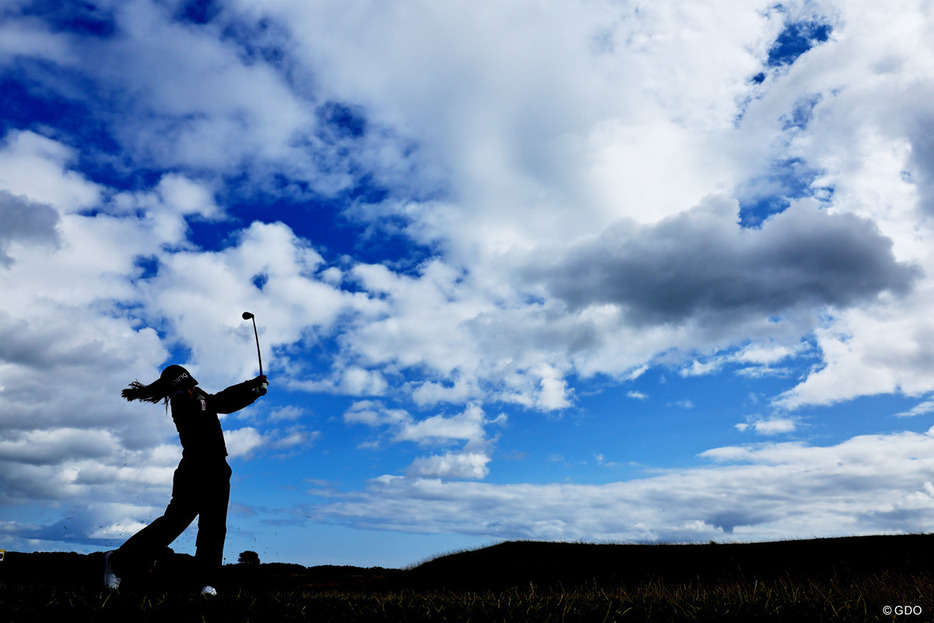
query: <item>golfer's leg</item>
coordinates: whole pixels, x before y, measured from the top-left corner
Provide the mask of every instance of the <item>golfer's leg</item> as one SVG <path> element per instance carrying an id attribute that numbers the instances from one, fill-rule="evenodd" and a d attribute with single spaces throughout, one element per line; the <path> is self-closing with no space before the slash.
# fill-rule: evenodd
<path id="1" fill-rule="evenodd" d="M 176 470 L 173 485 L 173 493 L 172 498 L 163 515 L 128 539 L 113 555 L 111 559 L 115 570 L 119 574 L 150 564 L 162 549 L 171 543 L 191 524 L 197 513 L 196 497 L 191 490 L 191 483 L 187 482 L 187 475 Z"/>
<path id="2" fill-rule="evenodd" d="M 203 498 L 199 509 L 198 534 L 196 545 L 196 557 L 205 585 L 214 585 L 217 581 L 217 575 L 223 563 L 223 551 L 226 535 L 226 526 L 230 487 L 230 469 L 225 463 L 208 481 L 209 490 L 203 491 Z"/>

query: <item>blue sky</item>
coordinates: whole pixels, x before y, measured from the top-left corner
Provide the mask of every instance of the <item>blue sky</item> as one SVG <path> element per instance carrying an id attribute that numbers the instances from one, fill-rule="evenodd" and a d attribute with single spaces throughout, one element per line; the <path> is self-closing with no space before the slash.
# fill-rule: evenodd
<path id="1" fill-rule="evenodd" d="M 180 451 L 172 421 L 161 408 L 123 402 L 119 391 L 135 378 L 148 383 L 170 362 L 186 365 L 210 392 L 257 374 L 254 334 L 241 312 L 255 313 L 271 392 L 255 405 L 223 419 L 234 476 L 225 557 L 250 549 L 269 562 L 403 566 L 448 551 L 512 539 L 612 542 L 722 542 L 929 531 L 934 521 L 934 324 L 930 317 L 934 199 L 931 18 L 917 2 L 741 2 L 702 0 L 681 6 L 638 2 L 377 2 L 104 0 L 70 3 L 5 0 L 0 12 L 0 549 L 97 551 L 114 547 L 163 511 Z M 174 547 L 191 553 L 195 534 L 189 529 Z"/>

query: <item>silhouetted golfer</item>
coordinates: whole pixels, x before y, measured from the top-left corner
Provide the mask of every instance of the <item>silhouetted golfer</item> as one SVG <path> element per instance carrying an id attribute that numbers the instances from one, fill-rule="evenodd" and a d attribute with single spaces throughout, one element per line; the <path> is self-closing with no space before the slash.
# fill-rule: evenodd
<path id="1" fill-rule="evenodd" d="M 183 450 L 182 458 L 174 474 L 172 497 L 163 515 L 129 539 L 117 550 L 105 554 L 104 584 L 111 589 L 117 589 L 124 573 L 151 565 L 160 551 L 174 541 L 198 515 L 198 534 L 196 542 L 196 560 L 204 595 L 217 595 L 213 586 L 222 563 L 230 485 L 231 470 L 226 461 L 227 452 L 218 414 L 234 412 L 247 406 L 266 393 L 267 379 L 263 376 L 232 386 L 216 394 L 206 394 L 185 368 L 172 364 L 162 372 L 159 379 L 146 386 L 135 380 L 121 395 L 129 401 L 140 400 L 153 403 L 164 402 L 169 404 Z"/>

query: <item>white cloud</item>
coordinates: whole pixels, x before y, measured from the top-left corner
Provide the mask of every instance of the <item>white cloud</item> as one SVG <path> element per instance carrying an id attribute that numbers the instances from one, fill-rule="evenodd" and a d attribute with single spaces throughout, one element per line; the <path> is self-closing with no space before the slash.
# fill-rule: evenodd
<path id="1" fill-rule="evenodd" d="M 298 449 L 310 447 L 322 434 L 318 431 L 308 431 L 300 427 L 291 427 L 282 431 L 277 431 L 277 436 L 268 443 L 273 448 L 281 450 L 288 449 Z"/>
<path id="2" fill-rule="evenodd" d="M 9 12 L 20 8 L 11 6 L 4 6 L 5 18 L 0 27 L 0 64 L 6 64 L 18 58 L 42 58 L 65 64 L 69 63 L 68 48 L 61 39 L 52 35 L 44 25 L 37 20 L 10 19 Z"/>
<path id="3" fill-rule="evenodd" d="M 386 409 L 381 402 L 374 401 L 357 401 L 343 415 L 344 421 L 348 423 L 357 423 L 376 427 L 386 425 L 402 425 L 411 420 L 409 414 L 403 410 L 395 409 Z"/>
<path id="4" fill-rule="evenodd" d="M 61 143 L 29 131 L 14 131 L 5 136 L 0 151 L 0 188 L 16 195 L 29 197 L 33 201 L 50 205 L 66 212 L 70 212 L 90 207 L 100 200 L 102 189 L 79 174 L 66 168 L 77 156 L 74 150 Z"/>
<path id="5" fill-rule="evenodd" d="M 544 410 L 552 411 L 562 409 L 572 405 L 568 397 L 569 390 L 567 384 L 560 371 L 551 366 L 545 365 L 540 368 L 539 373 L 541 380 L 541 391 L 539 397 L 539 406 Z"/>
<path id="6" fill-rule="evenodd" d="M 278 451 L 292 451 L 310 447 L 322 434 L 318 431 L 310 431 L 301 426 L 294 425 L 282 429 L 270 428 L 261 431 L 254 427 L 244 427 L 236 429 L 227 428 L 223 430 L 229 458 L 240 458 L 249 459 L 253 458 L 257 451 L 267 448 Z"/>
<path id="7" fill-rule="evenodd" d="M 225 430 L 224 435 L 229 457 L 234 458 L 248 456 L 255 450 L 264 445 L 266 441 L 261 433 L 252 427 L 245 427 L 239 429 Z"/>
<path id="8" fill-rule="evenodd" d="M 291 405 L 273 410 L 268 417 L 272 421 L 292 421 L 302 419 L 306 414 L 303 408 L 292 405 Z"/>
<path id="9" fill-rule="evenodd" d="M 736 428 L 742 432 L 751 430 L 761 435 L 769 436 L 774 435 L 791 433 L 797 430 L 799 422 L 798 418 L 792 417 L 780 417 L 774 416 L 769 418 L 757 417 L 751 417 L 744 423 L 737 424 Z"/>
<path id="10" fill-rule="evenodd" d="M 175 166 L 220 169 L 238 165 L 254 156 L 276 159 L 289 155 L 300 156 L 300 152 L 288 149 L 288 144 L 300 132 L 314 127 L 313 113 L 268 64 L 243 62 L 234 46 L 226 45 L 213 31 L 190 28 L 172 21 L 166 6 L 143 0 L 135 0 L 120 6 L 114 13 L 122 36 L 104 41 L 94 48 L 78 50 L 84 55 L 95 53 L 94 62 L 85 56 L 85 67 L 94 77 L 127 93 L 126 105 L 132 113 L 120 118 L 116 129 L 120 138 L 138 153 L 167 168 Z"/>
<path id="11" fill-rule="evenodd" d="M 934 400 L 926 400 L 906 411 L 895 414 L 898 417 L 913 417 L 934 412 Z"/>
<path id="12" fill-rule="evenodd" d="M 456 453 L 449 452 L 442 455 L 436 455 L 428 457 L 422 457 L 415 459 L 406 472 L 409 477 L 422 478 L 431 478 L 476 480 L 485 478 L 489 473 L 489 469 L 487 465 L 490 461 L 490 457 L 483 453 L 475 452 Z"/>
<path id="13" fill-rule="evenodd" d="M 116 450 L 115 438 L 105 433 L 69 428 L 57 428 L 53 430 L 37 430 L 14 433 L 13 437 L 0 441 L 0 461 L 13 461 L 41 465 L 58 462 L 65 455 L 71 459 L 98 458 L 110 455 Z"/>
<path id="14" fill-rule="evenodd" d="M 167 174 L 161 178 L 156 190 L 165 204 L 174 207 L 180 214 L 197 214 L 205 218 L 210 218 L 218 216 L 222 210 L 217 205 L 209 189 L 191 180 L 176 174 Z"/>
<path id="15" fill-rule="evenodd" d="M 256 373 L 256 354 L 252 325 L 243 321 L 236 309 L 254 312 L 266 364 L 288 369 L 292 364 L 287 354 L 277 360 L 268 356 L 275 346 L 300 343 L 307 330 L 328 331 L 341 314 L 352 310 L 362 299 L 317 280 L 314 275 L 323 262 L 321 256 L 295 235 L 290 228 L 280 223 L 266 224 L 256 222 L 240 232 L 234 244 L 218 252 L 182 251 L 162 255 L 159 273 L 139 286 L 152 322 L 168 321 L 172 339 L 191 345 L 193 363 L 206 371 L 199 379 L 209 387 L 236 378 L 247 378 Z M 349 391 L 363 391 L 366 379 L 359 379 L 351 369 L 345 375 Z M 262 288 L 254 285 L 253 278 L 263 276 Z"/>
<path id="16" fill-rule="evenodd" d="M 653 220 L 659 212 L 673 213 L 697 202 L 710 186 L 730 181 L 729 169 L 718 162 L 707 130 L 732 125 L 736 98 L 755 69 L 765 41 L 760 31 L 766 20 L 757 3 L 725 8 L 714 2 L 689 11 L 652 6 L 633 9 L 603 2 L 562 6 L 523 2 L 506 9 L 459 2 L 432 8 L 417 1 L 391 9 L 369 2 L 354 2 L 348 10 L 290 2 L 257 4 L 242 2 L 247 11 L 276 17 L 294 26 L 298 50 L 340 99 L 361 103 L 371 117 L 413 136 L 429 161 L 452 172 L 456 192 L 466 204 L 438 217 L 439 233 L 460 252 L 468 252 L 468 243 L 493 252 L 537 239 L 585 232 L 607 216 L 629 214 Z M 671 20 L 680 21 L 684 36 L 667 36 Z M 650 197 L 656 212 L 639 209 Z M 620 176 L 615 172 L 637 169 L 639 174 Z M 666 68 L 666 80 L 658 80 L 658 67 Z M 568 202 L 576 207 L 572 212 L 562 209 Z M 686 166 L 671 166 L 673 158 Z"/>
<path id="17" fill-rule="evenodd" d="M 787 345 L 777 344 L 764 344 L 758 344 L 750 345 L 743 349 L 737 356 L 737 360 L 742 363 L 758 365 L 770 365 L 788 358 L 796 354 L 796 349 Z"/>
<path id="18" fill-rule="evenodd" d="M 900 301 L 883 300 L 879 304 L 842 312 L 814 332 L 824 363 L 800 383 L 780 397 L 779 404 L 793 409 L 808 404 L 830 404 L 860 396 L 900 392 L 912 396 L 919 396 L 934 390 L 934 382 L 928 373 L 931 359 L 926 346 L 929 338 L 934 337 L 934 323 L 927 312 L 934 292 L 929 284 L 925 284 L 908 297 Z"/>
<path id="19" fill-rule="evenodd" d="M 448 417 L 441 415 L 432 416 L 418 421 L 407 421 L 403 424 L 394 437 L 394 441 L 411 441 L 421 444 L 431 444 L 446 443 L 453 441 L 482 442 L 485 436 L 484 426 L 487 422 L 483 411 L 478 405 L 469 405 L 463 413 Z"/>
<path id="20" fill-rule="evenodd" d="M 0 268 L 8 267 L 15 261 L 7 252 L 10 247 L 19 243 L 38 244 L 50 244 L 55 245 L 58 241 L 58 233 L 56 228 L 59 218 L 58 213 L 49 206 L 16 196 L 6 191 L 0 190 L 0 217 L 5 225 L 3 230 L 0 234 Z"/>
<path id="21" fill-rule="evenodd" d="M 381 403 L 373 401 L 359 401 L 344 413 L 343 418 L 346 423 L 367 425 L 375 429 L 388 429 L 392 443 L 411 442 L 423 447 L 442 447 L 463 442 L 463 449 L 459 452 L 448 451 L 443 454 L 416 458 L 406 470 L 407 474 L 420 477 L 457 478 L 476 479 L 487 477 L 489 471 L 487 464 L 491 460 L 488 451 L 491 441 L 487 433 L 487 427 L 492 424 L 505 424 L 506 418 L 502 415 L 488 421 L 483 410 L 479 405 L 468 405 L 463 412 L 450 416 L 440 414 L 419 419 L 406 411 L 395 409 L 388 409 Z M 371 440 L 366 447 L 378 448 L 380 444 Z"/>
<path id="22" fill-rule="evenodd" d="M 422 533 L 459 533 L 499 539 L 545 539 L 607 541 L 738 539 L 745 541 L 817 536 L 870 534 L 879 531 L 925 532 L 931 530 L 934 499 L 930 494 L 934 465 L 934 434 L 927 434 L 905 433 L 856 437 L 834 446 L 815 447 L 794 443 L 712 449 L 702 455 L 718 464 L 713 467 L 673 470 L 652 477 L 602 485 L 545 484 L 497 484 L 474 482 L 449 482 L 428 478 L 386 477 L 372 481 L 365 491 L 344 495 L 329 494 L 309 511 L 316 517 L 363 527 Z"/>

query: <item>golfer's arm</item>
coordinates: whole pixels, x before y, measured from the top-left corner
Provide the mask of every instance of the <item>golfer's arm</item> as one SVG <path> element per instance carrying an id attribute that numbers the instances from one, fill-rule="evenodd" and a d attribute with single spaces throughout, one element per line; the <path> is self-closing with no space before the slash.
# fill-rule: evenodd
<path id="1" fill-rule="evenodd" d="M 258 396 L 254 391 L 255 382 L 251 380 L 235 385 L 229 387 L 209 397 L 212 407 L 217 413 L 228 414 L 246 407 L 253 403 Z"/>

